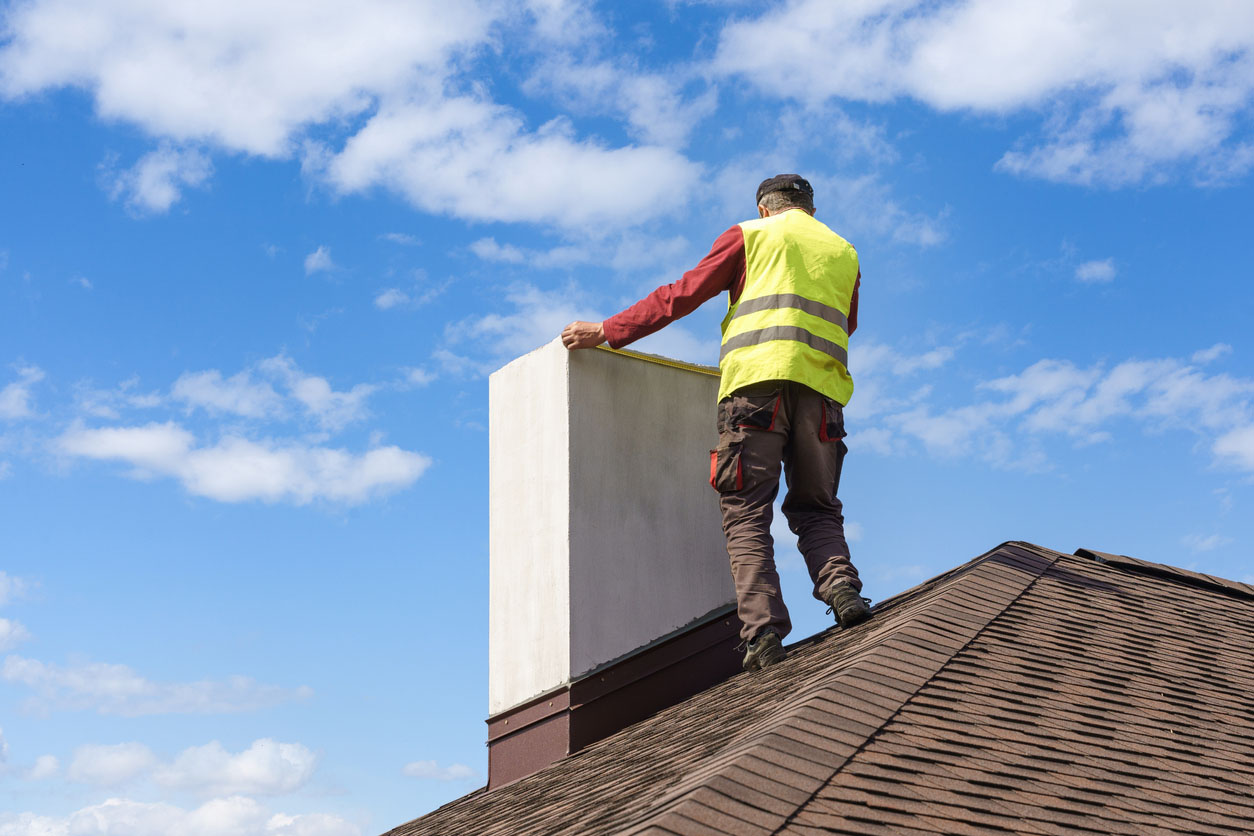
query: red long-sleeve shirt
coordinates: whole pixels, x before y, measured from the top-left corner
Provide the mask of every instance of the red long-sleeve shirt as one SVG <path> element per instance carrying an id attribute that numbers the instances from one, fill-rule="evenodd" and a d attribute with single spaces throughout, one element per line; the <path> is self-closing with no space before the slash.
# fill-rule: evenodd
<path id="1" fill-rule="evenodd" d="M 703 303 L 727 290 L 733 304 L 743 292 L 746 270 L 744 239 L 741 227 L 736 224 L 716 239 L 710 251 L 696 267 L 684 273 L 678 281 L 658 288 L 642 300 L 601 323 L 609 345 L 614 348 L 620 348 L 657 331 L 674 321 L 692 312 Z M 860 273 L 855 285 L 848 315 L 848 334 L 856 331 L 860 280 Z"/>

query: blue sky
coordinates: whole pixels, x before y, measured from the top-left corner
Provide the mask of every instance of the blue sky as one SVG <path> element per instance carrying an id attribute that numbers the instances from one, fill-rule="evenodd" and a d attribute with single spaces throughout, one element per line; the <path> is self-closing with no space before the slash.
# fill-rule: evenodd
<path id="1" fill-rule="evenodd" d="M 695 263 L 724 228 L 754 215 L 753 190 L 763 177 L 798 170 L 815 183 L 818 217 L 857 245 L 864 271 L 843 497 L 866 593 L 880 600 L 1009 539 L 1108 550 L 1254 582 L 1254 345 L 1249 337 L 1254 93 L 1254 6 L 1241 2 L 816 1 L 599 4 L 575 0 L 333 3 L 262 0 L 24 0 L 0 9 L 0 836 L 175 833 L 341 836 L 377 833 L 481 785 L 486 767 L 487 373 L 553 337 L 568 320 L 604 318 Z M 715 362 L 719 302 L 638 346 L 696 362 Z M 798 637 L 826 627 L 786 531 L 776 530 Z"/>

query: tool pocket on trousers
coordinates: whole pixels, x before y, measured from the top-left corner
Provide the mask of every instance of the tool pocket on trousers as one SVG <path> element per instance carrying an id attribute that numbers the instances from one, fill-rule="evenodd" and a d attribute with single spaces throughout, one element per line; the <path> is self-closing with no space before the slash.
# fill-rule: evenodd
<path id="1" fill-rule="evenodd" d="M 719 446 L 710 451 L 710 485 L 721 494 L 743 490 L 744 482 L 742 455 L 742 446 L 739 441 L 724 443 L 720 440 Z"/>
<path id="2" fill-rule="evenodd" d="M 761 395 L 733 395 L 719 402 L 717 416 L 717 429 L 720 434 L 731 430 L 744 429 L 756 429 L 769 430 L 773 428 L 781 399 L 781 393 L 777 391 Z"/>
<path id="3" fill-rule="evenodd" d="M 843 420 L 843 408 L 840 403 L 830 398 L 822 397 L 822 413 L 819 431 L 820 440 L 826 442 L 839 441 L 846 436 Z"/>

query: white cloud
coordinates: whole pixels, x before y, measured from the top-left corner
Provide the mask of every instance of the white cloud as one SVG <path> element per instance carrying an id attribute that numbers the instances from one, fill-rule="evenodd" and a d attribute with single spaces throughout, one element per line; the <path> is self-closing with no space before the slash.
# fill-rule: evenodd
<path id="1" fill-rule="evenodd" d="M 5 606 L 10 602 L 22 598 L 30 588 L 30 584 L 22 578 L 9 575 L 0 569 L 0 606 Z"/>
<path id="2" fill-rule="evenodd" d="M 43 370 L 33 366 L 18 368 L 18 379 L 0 389 L 0 419 L 13 421 L 33 417 L 35 413 L 33 407 L 33 386 L 44 378 Z"/>
<path id="3" fill-rule="evenodd" d="M 677 148 L 685 145 L 691 132 L 716 110 L 718 93 L 712 88 L 691 98 L 683 92 L 684 84 L 695 80 L 689 72 L 672 70 L 665 73 L 643 72 L 608 61 L 584 61 L 568 52 L 551 54 L 523 87 L 527 92 L 552 94 L 566 107 L 581 113 L 617 115 L 625 119 L 629 133 L 637 140 L 645 143 Z"/>
<path id="4" fill-rule="evenodd" d="M 1181 538 L 1181 543 L 1194 553 L 1211 551 L 1234 542 L 1232 538 L 1216 534 L 1207 535 L 1191 534 Z"/>
<path id="5" fill-rule="evenodd" d="M 130 781 L 147 772 L 158 760 L 149 748 L 139 743 L 123 743 L 114 745 L 85 745 L 77 748 L 67 772 L 67 777 L 73 781 L 103 787 L 113 787 Z"/>
<path id="6" fill-rule="evenodd" d="M 198 372 L 186 372 L 177 379 L 171 390 L 171 397 L 190 406 L 198 406 L 213 412 L 228 413 L 251 418 L 264 418 L 278 414 L 283 408 L 282 400 L 269 383 L 254 381 L 249 371 L 243 371 L 225 380 L 217 369 Z"/>
<path id="7" fill-rule="evenodd" d="M 452 344 L 466 342 L 490 344 L 495 355 L 512 357 L 522 355 L 557 338 L 564 326 L 574 320 L 600 321 L 603 317 L 599 316 L 575 287 L 546 292 L 528 284 L 519 284 L 507 290 L 503 298 L 510 309 L 507 313 L 496 313 L 467 318 L 446 328 L 446 336 Z"/>
<path id="8" fill-rule="evenodd" d="M 377 294 L 373 301 L 376 307 L 382 310 L 387 310 L 400 307 L 411 308 L 421 307 L 439 296 L 446 290 L 450 283 L 446 283 L 423 288 L 419 287 L 409 291 L 405 291 L 398 288 L 389 288 Z"/>
<path id="9" fill-rule="evenodd" d="M 1113 280 L 1117 273 L 1116 267 L 1112 258 L 1101 260 L 1088 261 L 1081 264 L 1075 269 L 1075 277 L 1082 282 L 1089 283 L 1107 283 Z"/>
<path id="10" fill-rule="evenodd" d="M 846 541 L 852 542 L 860 542 L 864 536 L 863 526 L 859 523 L 855 521 L 846 520 L 844 525 Z"/>
<path id="11" fill-rule="evenodd" d="M 366 401 L 379 387 L 372 384 L 358 384 L 346 391 L 334 391 L 327 379 L 302 372 L 291 359 L 283 355 L 267 359 L 258 365 L 260 370 L 281 380 L 288 390 L 288 394 L 302 406 L 308 415 L 316 419 L 323 428 L 337 431 L 368 416 Z"/>
<path id="12" fill-rule="evenodd" d="M 413 761 L 403 767 L 402 772 L 408 776 L 425 780 L 448 781 L 461 781 L 479 777 L 479 773 L 467 765 L 456 763 L 443 767 L 439 766 L 436 761 Z"/>
<path id="13" fill-rule="evenodd" d="M 1196 352 L 1190 357 L 1191 361 L 1200 365 L 1204 365 L 1212 362 L 1232 352 L 1232 346 L 1224 343 L 1218 343 L 1207 349 Z"/>
<path id="14" fill-rule="evenodd" d="M 175 834 L 182 836 L 360 836 L 360 830 L 348 821 L 329 814 L 289 815 L 271 812 L 255 800 L 238 796 L 209 800 L 199 807 L 189 810 L 167 803 L 148 803 L 116 798 L 79 810 L 64 817 L 41 816 L 34 813 L 0 813 L 0 836 L 171 836 Z"/>
<path id="15" fill-rule="evenodd" d="M 143 393 L 135 391 L 140 382 L 137 377 L 132 377 L 111 390 L 92 389 L 88 384 L 81 384 L 75 387 L 76 408 L 79 413 L 104 418 L 117 419 L 125 409 L 149 409 L 161 406 L 167 401 L 162 394 L 154 392 Z"/>
<path id="16" fill-rule="evenodd" d="M 491 373 L 498 365 L 497 363 L 480 361 L 451 351 L 440 347 L 432 353 L 432 361 L 437 364 L 443 373 L 454 378 L 468 377 L 473 378 L 485 376 Z"/>
<path id="17" fill-rule="evenodd" d="M 933 216 L 912 212 L 893 198 L 889 189 L 875 174 L 863 174 L 856 176 L 828 176 L 816 175 L 810 178 L 816 191 L 817 216 L 838 232 L 853 239 L 868 235 L 880 236 L 901 243 L 924 247 L 934 246 L 944 242 L 948 236 L 945 223 L 945 211 Z"/>
<path id="18" fill-rule="evenodd" d="M 9 752 L 9 746 L 2 729 L 0 729 L 0 767 L 7 763 Z"/>
<path id="19" fill-rule="evenodd" d="M 636 273 L 642 269 L 662 265 L 670 265 L 688 256 L 688 241 L 682 237 L 660 238 L 629 232 L 622 233 L 595 240 L 584 238 L 577 244 L 562 244 L 546 249 L 522 248 L 512 244 L 501 244 L 491 237 L 480 239 L 470 245 L 471 252 L 482 260 L 495 263 L 524 264 L 533 269 L 568 269 L 576 266 L 593 264 L 601 268 L 608 267 L 620 272 Z"/>
<path id="20" fill-rule="evenodd" d="M 962 110 L 998 116 L 1031 109 L 1045 114 L 1040 131 L 1001 158 L 1001 170 L 1067 182 L 1121 184 L 1162 177 L 1173 165 L 1193 163 L 1200 179 L 1240 175 L 1254 163 L 1249 146 L 1233 139 L 1254 95 L 1254 6 L 1228 0 L 1204 0 L 1186 5 L 1173 2 L 1044 4 L 1030 0 L 967 0 L 933 3 L 922 0 L 879 0 L 838 4 L 818 0 L 798 0 L 772 7 L 759 17 L 732 21 L 723 29 L 713 67 L 716 73 L 736 76 L 773 95 L 815 103 L 834 98 L 880 103 L 907 96 L 942 111 Z M 761 44 L 782 44 L 788 49 L 762 49 Z"/>
<path id="21" fill-rule="evenodd" d="M 207 795 L 275 795 L 292 792 L 304 785 L 314 773 L 318 758 L 311 750 L 298 743 L 281 743 L 268 739 L 261 739 L 254 742 L 248 749 L 233 755 L 216 741 L 202 746 L 188 748 L 178 755 L 172 763 L 156 768 L 153 779 L 160 785 L 179 790 L 188 790 Z"/>
<path id="22" fill-rule="evenodd" d="M 395 288 L 390 288 L 381 292 L 374 298 L 374 305 L 382 310 L 386 310 L 403 305 L 407 305 L 410 301 L 410 297 L 404 292 Z"/>
<path id="23" fill-rule="evenodd" d="M 592 14 L 588 4 L 582 0 L 525 0 L 525 12 L 535 21 L 535 35 L 545 47 L 578 45 L 606 32 L 604 28 Z"/>
<path id="24" fill-rule="evenodd" d="M 58 773 L 60 766 L 59 760 L 54 755 L 43 755 L 37 757 L 33 765 L 27 773 L 27 778 L 34 781 L 47 779 L 53 777 Z"/>
<path id="25" fill-rule="evenodd" d="M 1254 472 L 1254 424 L 1234 429 L 1224 434 L 1216 440 L 1213 446 L 1214 453 L 1221 459 L 1247 471 Z"/>
<path id="26" fill-rule="evenodd" d="M 417 367 L 413 367 L 405 370 L 405 383 L 410 386 L 419 387 L 424 386 L 435 380 L 437 376 L 435 373 L 423 368 Z"/>
<path id="27" fill-rule="evenodd" d="M 0 618 L 0 651 L 6 651 L 29 639 L 30 635 L 26 628 L 20 623 L 6 618 Z"/>
<path id="28" fill-rule="evenodd" d="M 200 407 L 212 413 L 227 414 L 253 419 L 278 419 L 287 417 L 294 411 L 314 419 L 323 429 L 337 431 L 370 416 L 365 401 L 381 387 L 374 384 L 357 384 L 348 390 L 335 390 L 325 378 L 306 373 L 288 356 L 280 353 L 228 378 L 216 369 L 183 373 L 171 388 L 170 398 L 191 407 Z M 117 418 L 116 410 L 101 416 Z M 276 383 L 283 391 L 282 396 L 275 388 Z"/>
<path id="29" fill-rule="evenodd" d="M 920 372 L 935 371 L 950 361 L 956 352 L 956 346 L 943 346 L 929 349 L 916 354 L 904 353 L 886 344 L 864 339 L 851 341 L 849 352 L 851 369 L 855 378 L 856 393 L 847 411 L 861 425 L 877 414 L 901 410 L 916 403 L 930 393 L 930 389 L 910 384 L 914 390 L 903 395 L 894 391 L 899 385 L 895 378 L 908 378 Z M 858 432 L 859 443 L 874 443 L 877 450 L 884 451 L 892 447 L 884 431 L 863 429 Z"/>
<path id="30" fill-rule="evenodd" d="M 307 276 L 317 272 L 326 272 L 335 269 L 335 265 L 331 257 L 329 248 L 321 245 L 308 254 L 304 260 L 304 269 Z"/>
<path id="31" fill-rule="evenodd" d="M 227 0 L 209 5 L 193 0 L 122 0 L 108 4 L 85 0 L 38 0 L 18 5 L 6 14 L 9 40 L 0 55 L 0 93 L 13 98 L 67 85 L 89 90 L 101 117 L 135 123 L 152 136 L 205 143 L 262 156 L 283 157 L 292 151 L 292 137 L 308 126 L 358 114 L 369 108 L 375 96 L 394 90 L 413 74 L 442 73 L 454 51 L 484 40 L 492 20 L 484 2 L 450 4 L 427 0 L 364 0 L 348 5 L 327 0 L 302 3 L 297 14 L 288 3 Z"/>
<path id="32" fill-rule="evenodd" d="M 293 15 L 287 3 L 228 0 L 208 8 L 194 0 L 125 0 L 107 5 L 84 0 L 30 0 L 7 15 L 8 42 L 0 51 L 0 95 L 13 99 L 70 85 L 92 94 L 100 117 L 135 124 L 162 144 L 118 182 L 136 206 L 155 211 L 171 206 L 183 185 L 199 184 L 208 176 L 208 159 L 196 147 L 284 159 L 301 153 L 305 169 L 344 194 L 380 187 L 395 190 L 423 210 L 469 219 L 550 223 L 567 228 L 595 229 L 607 224 L 629 224 L 682 209 L 674 198 L 699 182 L 700 167 L 657 142 L 675 141 L 712 101 L 688 101 L 664 76 L 626 76 L 615 87 L 628 119 L 645 144 L 612 147 L 594 138 L 580 138 L 564 119 L 530 127 L 518 111 L 491 101 L 484 86 L 465 87 L 457 76 L 476 60 L 491 62 L 497 50 L 474 50 L 499 38 L 503 28 L 517 44 L 546 39 L 569 43 L 598 29 L 582 5 L 549 2 L 520 5 L 476 0 L 452 5 L 431 0 L 365 0 L 351 5 L 315 0 Z M 338 148 L 321 145 L 310 134 L 338 134 L 364 117 L 365 123 Z"/>
<path id="33" fill-rule="evenodd" d="M 594 140 L 576 138 L 569 122 L 558 118 L 529 133 L 516 112 L 473 96 L 442 98 L 430 93 L 399 103 L 386 103 L 339 152 L 326 158 L 323 174 L 340 193 L 353 193 L 381 186 L 397 191 L 422 210 L 478 221 L 535 222 L 594 232 L 682 210 L 682 202 L 674 198 L 687 193 L 698 180 L 701 168 L 674 151 L 656 146 L 608 147 Z"/>
<path id="34" fill-rule="evenodd" d="M 159 476 L 176 478 L 189 493 L 224 502 L 259 501 L 304 504 L 317 499 L 354 504 L 410 486 L 432 463 L 428 457 L 393 446 L 373 448 L 360 455 L 339 449 L 265 439 L 257 441 L 230 434 L 211 445 L 197 445 L 193 434 L 173 422 L 137 426 L 94 429 L 75 427 L 56 439 L 56 449 L 67 455 L 106 461 L 120 461 L 132 466 L 129 476 L 143 480 Z M 315 388 L 305 395 L 315 400 L 326 395 Z"/>
<path id="35" fill-rule="evenodd" d="M 261 684 L 248 677 L 235 676 L 223 681 L 203 681 L 187 683 L 158 683 L 143 677 L 127 666 L 107 663 L 82 663 L 64 667 L 10 654 L 0 668 L 0 677 L 10 683 L 23 685 L 35 692 L 30 705 L 37 709 L 93 710 L 104 715 L 131 717 L 164 714 L 211 714 L 250 711 L 309 697 L 312 693 L 307 687 L 291 688 Z"/>
<path id="36" fill-rule="evenodd" d="M 895 388 L 882 371 L 891 367 L 891 351 L 876 346 L 871 355 L 869 382 L 875 398 L 870 410 L 859 406 L 856 414 L 866 429 L 860 429 L 856 440 L 881 453 L 903 453 L 909 448 L 901 442 L 909 438 L 922 443 L 930 452 L 943 456 L 975 455 L 997 466 L 1033 470 L 1051 466 L 1037 440 L 1044 434 L 1061 434 L 1082 445 L 1108 441 L 1117 421 L 1138 424 L 1150 432 L 1186 427 L 1211 442 L 1216 459 L 1254 472 L 1254 380 L 1219 374 L 1211 375 L 1180 359 L 1130 360 L 1108 367 L 1101 362 L 1085 369 L 1065 360 L 1041 360 L 1018 373 L 978 384 L 975 391 L 999 394 L 1002 398 L 978 398 L 972 403 L 938 408 L 931 403 L 932 390 L 926 387 L 911 396 L 885 393 Z"/>
<path id="37" fill-rule="evenodd" d="M 494 238 L 488 237 L 477 240 L 471 244 L 469 248 L 476 256 L 485 261 L 518 264 L 526 260 L 527 256 L 521 249 L 511 244 L 500 245 Z"/>
<path id="38" fill-rule="evenodd" d="M 379 236 L 381 240 L 385 240 L 397 244 L 405 246 L 417 246 L 421 244 L 420 240 L 414 236 L 406 233 L 391 232 L 382 234 Z"/>
<path id="39" fill-rule="evenodd" d="M 111 175 L 110 192 L 114 199 L 121 199 L 133 210 L 143 213 L 163 213 L 180 199 L 183 188 L 201 186 L 211 176 L 213 169 L 210 159 L 200 151 L 188 148 L 180 149 L 163 143 L 160 147 L 144 156 L 130 169 Z M 90 282 L 84 285 L 90 290 Z"/>
<path id="40" fill-rule="evenodd" d="M 94 289 L 92 282 L 84 276 L 77 276 L 72 281 L 72 283 L 76 284 L 89 292 Z"/>

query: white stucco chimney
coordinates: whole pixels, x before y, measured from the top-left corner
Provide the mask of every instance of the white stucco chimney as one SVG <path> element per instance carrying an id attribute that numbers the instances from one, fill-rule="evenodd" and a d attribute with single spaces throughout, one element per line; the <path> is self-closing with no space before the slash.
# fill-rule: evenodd
<path id="1" fill-rule="evenodd" d="M 489 701 L 490 787 L 515 779 L 595 739 L 722 678 L 736 670 L 734 597 L 715 494 L 708 484 L 709 451 L 715 444 L 716 371 L 629 353 L 592 350 L 569 352 L 557 340 L 508 364 L 490 377 L 490 628 Z"/>

